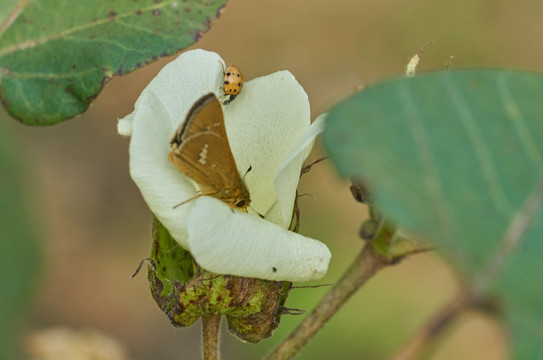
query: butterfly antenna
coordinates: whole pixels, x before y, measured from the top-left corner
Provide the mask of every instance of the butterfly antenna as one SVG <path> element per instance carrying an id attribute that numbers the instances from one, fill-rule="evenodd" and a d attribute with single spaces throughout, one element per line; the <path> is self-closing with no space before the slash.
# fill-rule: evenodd
<path id="1" fill-rule="evenodd" d="M 212 191 L 214 192 L 200 193 L 199 193 L 192 197 L 182 202 L 177 204 L 172 207 L 174 209 L 199 197 L 204 196 L 213 195 L 217 193 L 217 191 Z"/>
<path id="2" fill-rule="evenodd" d="M 246 175 L 251 171 L 252 171 L 252 165 L 249 165 L 249 167 L 246 171 L 242 178 L 242 180 L 245 180 Z"/>
<path id="3" fill-rule="evenodd" d="M 260 218 L 264 219 L 266 217 L 260 213 L 253 208 L 253 207 L 249 205 L 249 208 L 255 212 Z"/>

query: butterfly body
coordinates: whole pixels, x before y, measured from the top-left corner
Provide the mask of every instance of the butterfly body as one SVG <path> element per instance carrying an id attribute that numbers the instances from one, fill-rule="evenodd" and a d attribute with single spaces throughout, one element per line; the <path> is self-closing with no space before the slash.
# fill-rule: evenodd
<path id="1" fill-rule="evenodd" d="M 200 196 L 207 195 L 212 196 L 226 203 L 232 208 L 246 209 L 250 203 L 250 194 L 243 180 L 240 176 L 227 138 L 222 109 L 218 100 L 214 94 L 209 93 L 198 100 L 189 111 L 185 121 L 177 130 L 170 142 L 171 151 L 168 155 L 169 161 L 175 165 L 178 170 L 198 184 L 200 191 L 196 196 L 185 201 L 181 204 Z"/>

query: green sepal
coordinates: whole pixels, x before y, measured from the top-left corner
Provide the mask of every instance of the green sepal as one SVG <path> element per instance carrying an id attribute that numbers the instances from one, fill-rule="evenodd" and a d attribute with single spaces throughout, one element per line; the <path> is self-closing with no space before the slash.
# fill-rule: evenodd
<path id="1" fill-rule="evenodd" d="M 199 267 L 189 253 L 181 247 L 158 220 L 153 218 L 153 243 L 148 268 L 148 276 L 152 295 L 161 310 L 165 313 L 172 324 L 177 327 L 191 326 L 200 316 L 208 314 L 221 314 L 226 316 L 230 331 L 243 341 L 256 343 L 270 336 L 279 324 L 281 315 L 289 312 L 284 306 L 291 286 L 291 282 L 281 282 L 227 275 L 214 274 Z"/>

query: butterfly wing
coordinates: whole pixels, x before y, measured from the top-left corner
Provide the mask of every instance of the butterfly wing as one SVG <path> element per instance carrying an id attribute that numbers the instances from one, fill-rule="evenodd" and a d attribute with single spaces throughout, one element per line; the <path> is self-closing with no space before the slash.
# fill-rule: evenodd
<path id="1" fill-rule="evenodd" d="M 170 143 L 172 150 L 169 155 L 170 161 L 184 174 L 198 183 L 201 192 L 212 195 L 234 206 L 246 207 L 250 203 L 249 194 L 238 172 L 230 147 L 226 133 L 222 109 L 215 95 L 210 93 L 195 103 L 189 112 L 186 120 L 179 128 Z M 236 205 L 237 202 L 244 205 Z"/>
<path id="2" fill-rule="evenodd" d="M 213 93 L 210 93 L 200 98 L 190 109 L 184 122 L 179 127 L 170 142 L 170 146 L 176 145 L 180 145 L 188 138 L 195 134 L 207 131 L 212 131 L 221 137 L 227 139 L 222 109 L 219 102 Z"/>

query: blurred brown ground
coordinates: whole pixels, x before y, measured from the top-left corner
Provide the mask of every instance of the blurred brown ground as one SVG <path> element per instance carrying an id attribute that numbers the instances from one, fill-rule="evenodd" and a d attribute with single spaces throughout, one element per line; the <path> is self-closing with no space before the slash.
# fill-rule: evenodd
<path id="1" fill-rule="evenodd" d="M 48 326 L 69 326 L 75 328 L 95 328 L 116 338 L 125 346 L 133 359 L 199 359 L 199 323 L 188 329 L 174 329 L 152 301 L 144 275 L 128 281 L 139 261 L 147 256 L 150 243 L 150 214 L 128 173 L 128 141 L 116 135 L 116 119 L 130 113 L 138 94 L 170 58 L 121 78 L 111 80 L 88 111 L 76 119 L 48 128 L 25 127 L 11 120 L 8 126 L 21 143 L 30 170 L 26 185 L 29 203 L 41 227 L 46 261 L 23 335 Z M 419 70 L 441 69 L 452 54 L 452 68 L 480 66 L 543 70 L 542 14 L 543 2 L 536 0 L 380 1 L 246 1 L 232 0 L 212 29 L 194 47 L 216 51 L 228 62 L 238 64 L 247 79 L 284 69 L 289 69 L 308 92 L 314 117 L 352 93 L 356 87 L 402 73 L 408 60 L 428 41 L 436 40 L 423 55 Z M 381 273 L 356 295 L 304 351 L 298 359 L 382 359 L 397 349 L 426 318 L 453 296 L 457 286 L 453 271 L 434 255 L 419 255 Z M 337 280 L 362 245 L 356 234 L 366 211 L 350 197 L 347 182 L 339 180 L 328 162 L 316 166 L 302 179 L 300 191 L 312 193 L 316 199 L 302 197 L 302 233 L 322 240 L 332 249 L 333 257 L 329 273 L 321 283 L 331 283 Z M 479 314 L 469 314 L 456 324 L 430 359 L 505 359 L 506 337 L 498 323 Z M 258 345 L 242 344 L 225 333 L 223 339 L 223 359 L 259 359 L 285 336 L 302 317 L 284 317 L 274 337 Z M 310 310 L 327 289 L 294 290 L 287 305 Z M 322 156 L 322 148 L 318 145 L 311 158 Z"/>

